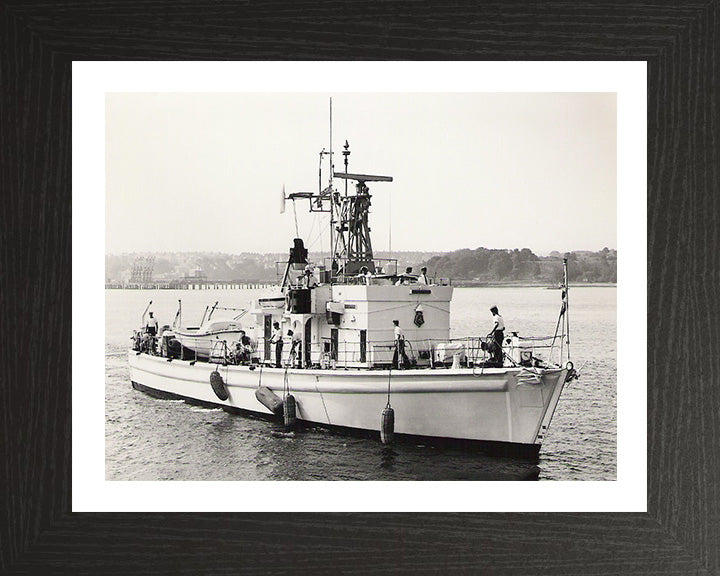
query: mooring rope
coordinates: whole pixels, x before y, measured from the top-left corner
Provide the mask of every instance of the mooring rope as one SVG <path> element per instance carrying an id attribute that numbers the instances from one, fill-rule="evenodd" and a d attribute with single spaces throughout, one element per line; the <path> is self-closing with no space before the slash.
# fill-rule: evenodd
<path id="1" fill-rule="evenodd" d="M 326 416 L 327 422 L 329 424 L 331 424 L 328 411 L 327 410 L 322 393 L 319 389 L 318 385 L 319 381 L 319 377 L 317 375 L 315 376 L 316 380 L 315 386 L 316 390 L 320 396 Z"/>
<path id="2" fill-rule="evenodd" d="M 388 382 L 387 401 L 386 408 L 392 407 L 391 406 L 390 401 L 391 387 L 391 383 L 392 365 L 389 370 L 388 378 Z"/>
<path id="3" fill-rule="evenodd" d="M 549 355 L 549 361 L 552 362 L 552 356 L 556 341 L 558 332 L 563 315 L 565 311 L 562 307 L 559 315 L 554 336 L 553 337 Z M 562 346 L 560 352 L 560 356 L 558 360 L 559 365 L 562 361 Z M 562 339 L 561 341 L 561 347 L 562 345 Z"/>

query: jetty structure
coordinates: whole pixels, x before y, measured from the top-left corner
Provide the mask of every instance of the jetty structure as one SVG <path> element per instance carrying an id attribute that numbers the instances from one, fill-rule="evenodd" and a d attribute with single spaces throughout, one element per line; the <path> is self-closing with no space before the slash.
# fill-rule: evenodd
<path id="1" fill-rule="evenodd" d="M 280 421 L 284 425 L 307 424 L 378 436 L 384 442 L 411 440 L 427 443 L 454 444 L 520 456 L 537 456 L 566 383 L 577 376 L 570 359 L 567 261 L 559 306 L 558 320 L 553 337 L 525 338 L 513 332 L 503 339 L 500 351 L 489 336 L 450 338 L 450 305 L 454 290 L 450 280 L 422 277 L 398 271 L 396 260 L 374 258 L 369 225 L 370 186 L 390 184 L 393 177 L 349 171 L 350 147 L 346 140 L 342 151 L 344 171 L 333 171 L 332 134 L 329 151 L 321 150 L 318 191 L 283 193 L 283 202 L 307 203 L 308 211 L 329 213 L 330 257 L 311 262 L 303 240 L 297 237 L 290 249 L 280 283 L 246 310 L 209 308 L 198 326 L 182 326 L 181 302 L 175 323 L 154 336 L 142 328 L 135 332 L 133 345 L 128 353 L 131 382 L 135 388 L 156 396 L 178 398 L 219 406 L 231 412 L 251 413 Z"/>

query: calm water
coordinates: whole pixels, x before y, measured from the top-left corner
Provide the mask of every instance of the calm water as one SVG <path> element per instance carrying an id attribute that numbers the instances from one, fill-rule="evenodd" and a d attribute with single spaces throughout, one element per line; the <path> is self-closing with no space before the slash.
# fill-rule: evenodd
<path id="1" fill-rule="evenodd" d="M 248 307 L 261 290 L 171 291 L 106 290 L 106 479 L 111 480 L 495 480 L 531 479 L 550 480 L 616 480 L 616 288 L 581 287 L 571 290 L 571 352 L 577 368 L 585 363 L 581 378 L 565 388 L 537 461 L 516 460 L 417 445 L 382 446 L 378 440 L 352 438 L 313 428 L 290 437 L 278 437 L 273 423 L 228 414 L 222 410 L 196 407 L 181 401 L 157 400 L 131 388 L 126 353 L 132 329 L 139 327 L 141 315 L 149 299 L 160 324 L 170 324 L 175 314 L 178 298 L 182 298 L 184 323 L 199 322 L 206 305 L 220 299 L 220 306 Z M 486 334 L 491 326 L 490 305 L 497 304 L 509 330 L 523 335 L 550 335 L 554 332 L 560 301 L 560 291 L 541 288 L 456 288 L 451 309 L 451 336 Z"/>

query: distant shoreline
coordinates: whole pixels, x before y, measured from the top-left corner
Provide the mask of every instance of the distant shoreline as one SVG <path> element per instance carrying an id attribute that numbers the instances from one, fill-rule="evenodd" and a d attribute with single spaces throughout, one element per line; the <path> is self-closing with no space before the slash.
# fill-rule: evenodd
<path id="1" fill-rule="evenodd" d="M 551 285 L 547 283 L 537 282 L 536 283 L 519 281 L 499 281 L 495 282 L 485 281 L 460 281 L 452 281 L 453 286 L 461 288 L 467 287 L 498 288 L 508 287 L 509 288 L 531 288 L 529 287 L 552 289 L 559 289 L 559 286 Z M 570 288 L 587 287 L 617 287 L 617 283 L 589 282 L 571 283 Z"/>
<path id="2" fill-rule="evenodd" d="M 491 282 L 457 281 L 451 284 L 456 288 L 542 288 L 550 290 L 555 290 L 560 287 L 541 283 L 517 282 Z M 617 283 L 596 283 L 585 282 L 575 284 L 571 283 L 570 287 L 574 289 L 586 287 L 617 287 Z M 140 288 L 134 287 L 126 287 L 115 285 L 106 285 L 104 290 L 137 290 Z M 263 288 L 267 289 L 275 284 L 262 284 L 252 285 L 240 284 L 240 289 L 253 288 Z M 165 290 L 171 288 L 154 286 L 154 287 L 141 288 L 147 290 Z M 182 288 L 172 288 L 176 290 Z"/>

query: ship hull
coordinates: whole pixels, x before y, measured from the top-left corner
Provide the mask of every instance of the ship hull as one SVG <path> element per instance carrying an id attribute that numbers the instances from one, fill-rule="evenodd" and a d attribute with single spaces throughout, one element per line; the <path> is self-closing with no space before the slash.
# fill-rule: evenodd
<path id="1" fill-rule="evenodd" d="M 434 443 L 506 447 L 509 452 L 537 454 L 562 391 L 566 375 L 565 369 L 543 370 L 535 383 L 528 383 L 520 368 L 469 369 L 363 370 L 278 369 L 265 367 L 231 366 L 164 358 L 129 351 L 130 378 L 134 387 L 155 395 L 182 398 L 201 403 L 221 406 L 227 410 L 252 413 L 274 419 L 273 413 L 257 400 L 255 393 L 259 386 L 267 387 L 280 397 L 290 392 L 297 400 L 297 417 L 301 422 L 363 434 L 379 434 L 382 411 L 389 402 L 395 413 L 394 433 L 401 438 L 419 439 Z M 215 369 L 220 373 L 228 393 L 227 400 L 218 399 L 210 383 L 210 375 Z"/>

